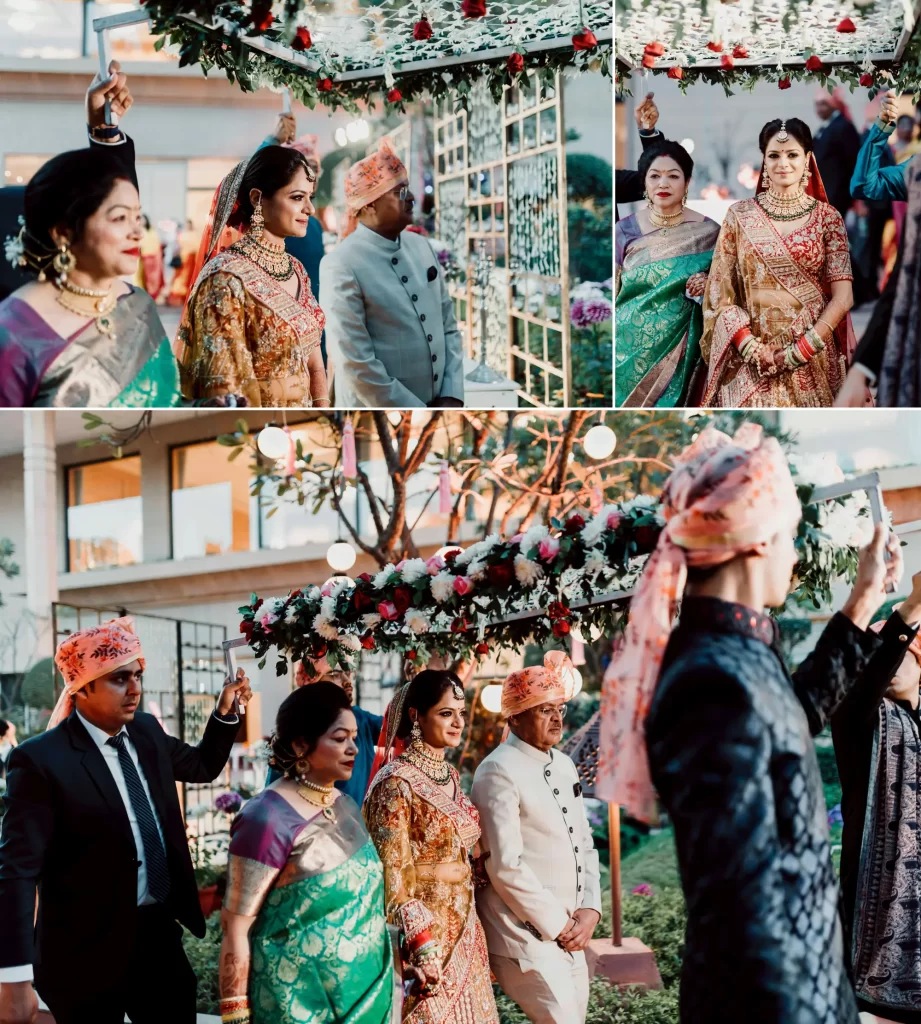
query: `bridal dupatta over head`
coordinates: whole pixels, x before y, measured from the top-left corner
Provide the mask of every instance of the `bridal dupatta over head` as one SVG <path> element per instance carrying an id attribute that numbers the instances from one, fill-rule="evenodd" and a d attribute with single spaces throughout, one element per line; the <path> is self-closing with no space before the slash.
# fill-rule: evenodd
<path id="1" fill-rule="evenodd" d="M 326 319 L 314 297 L 303 264 L 291 257 L 299 287 L 296 297 L 289 294 L 278 281 L 232 246 L 241 234 L 227 224 L 238 205 L 240 190 L 249 160 L 241 161 L 224 179 L 216 192 L 196 263 L 197 272 L 183 315 L 178 336 L 178 352 L 183 394 L 192 399 L 206 399 L 218 394 L 242 394 L 252 407 L 284 406 L 305 407 L 312 405 L 310 355 L 319 346 Z"/>
<path id="2" fill-rule="evenodd" d="M 741 361 L 732 339 L 744 327 L 773 350 L 780 349 L 814 326 L 828 302 L 832 282 L 853 279 L 846 233 L 841 216 L 828 202 L 814 156 L 810 152 L 808 194 L 819 200 L 807 222 L 784 238 L 754 197 L 734 204 L 727 213 L 716 246 L 704 300 L 704 330 L 701 339 L 701 353 L 709 368 L 702 406 L 749 407 L 831 406 L 842 383 L 856 342 L 849 315 L 840 322 L 829 345 L 803 366 L 763 373 L 753 364 Z"/>

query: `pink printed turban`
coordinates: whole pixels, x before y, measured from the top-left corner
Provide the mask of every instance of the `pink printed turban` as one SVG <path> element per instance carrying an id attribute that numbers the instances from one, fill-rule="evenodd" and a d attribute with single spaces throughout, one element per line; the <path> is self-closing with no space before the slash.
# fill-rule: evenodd
<path id="1" fill-rule="evenodd" d="M 908 650 L 915 658 L 921 666 L 921 634 L 917 634 L 909 646 Z M 869 628 L 876 633 L 880 633 L 886 624 L 886 620 L 881 620 L 871 624 Z M 901 603 L 893 606 L 892 611 L 896 611 L 901 607 Z"/>
<path id="2" fill-rule="evenodd" d="M 408 179 L 407 169 L 395 153 L 390 137 L 381 139 L 378 152 L 360 161 L 350 168 L 346 176 L 344 184 L 346 202 L 349 209 L 348 222 L 343 237 L 352 233 L 357 225 L 357 212 L 395 187 L 401 182 Z"/>
<path id="3" fill-rule="evenodd" d="M 53 728 L 70 715 L 74 707 L 74 695 L 89 683 L 136 660 L 140 661 L 142 671 L 146 664 L 139 639 L 135 633 L 133 620 L 129 617 L 122 617 L 71 634 L 59 644 L 54 660 L 64 679 L 65 688 L 54 709 L 46 729 Z"/>
<path id="4" fill-rule="evenodd" d="M 776 439 L 762 437 L 760 425 L 744 424 L 732 438 L 708 426 L 681 455 L 664 488 L 662 498 L 665 527 L 647 563 L 632 600 L 624 647 L 610 665 L 603 682 L 598 784 L 596 788 L 600 798 L 625 806 L 631 815 L 647 822 L 655 819 L 656 809 L 645 744 L 644 725 L 680 599 L 684 591 L 688 567 L 714 567 L 753 551 L 785 529 L 793 529 L 801 517 L 801 505 L 784 455 Z"/>
<path id="5" fill-rule="evenodd" d="M 511 673 L 503 684 L 501 702 L 501 713 L 504 719 L 542 704 L 554 701 L 571 699 L 575 684 L 574 667 L 568 656 L 559 650 L 545 653 L 543 665 L 527 668 Z"/>

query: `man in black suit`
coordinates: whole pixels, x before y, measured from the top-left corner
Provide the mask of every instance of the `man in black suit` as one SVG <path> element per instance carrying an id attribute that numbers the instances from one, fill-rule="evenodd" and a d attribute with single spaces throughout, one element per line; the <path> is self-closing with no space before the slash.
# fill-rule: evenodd
<path id="1" fill-rule="evenodd" d="M 67 685 L 46 732 L 17 746 L 10 756 L 5 810 L 0 841 L 0 1019 L 5 1024 L 32 1024 L 38 1009 L 32 979 L 59 1024 L 123 1024 L 126 1012 L 133 1024 L 194 1024 L 196 1017 L 196 979 L 182 949 L 180 923 L 199 936 L 206 934 L 175 783 L 206 783 L 217 778 L 227 761 L 239 726 L 233 700 L 246 704 L 251 694 L 243 671 L 226 683 L 197 748 L 168 736 L 155 717 L 139 711 L 145 661 L 129 619 L 120 619 L 70 635 L 60 646 L 55 659 Z"/>
<path id="2" fill-rule="evenodd" d="M 656 127 L 659 116 L 658 110 L 653 100 L 654 93 L 649 93 L 634 111 L 634 115 L 643 150 L 664 140 L 664 136 Z M 645 187 L 643 175 L 637 170 L 617 169 L 615 173 L 615 205 L 620 202 L 629 203 L 642 201 Z M 619 211 L 615 217 L 619 221 Z"/>
<path id="3" fill-rule="evenodd" d="M 822 91 L 815 97 L 815 112 L 824 123 L 814 136 L 813 151 L 829 202 L 843 217 L 851 206 L 850 180 L 855 167 L 860 146 L 860 136 L 846 113 L 846 107 L 837 88 L 833 94 Z"/>

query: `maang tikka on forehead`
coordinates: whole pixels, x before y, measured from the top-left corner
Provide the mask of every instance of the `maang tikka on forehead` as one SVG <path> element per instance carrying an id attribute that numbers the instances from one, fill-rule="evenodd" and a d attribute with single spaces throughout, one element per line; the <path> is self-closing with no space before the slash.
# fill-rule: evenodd
<path id="1" fill-rule="evenodd" d="M 778 142 L 784 143 L 789 140 L 789 135 L 786 129 L 786 123 L 784 119 L 781 124 L 781 128 L 776 137 Z"/>

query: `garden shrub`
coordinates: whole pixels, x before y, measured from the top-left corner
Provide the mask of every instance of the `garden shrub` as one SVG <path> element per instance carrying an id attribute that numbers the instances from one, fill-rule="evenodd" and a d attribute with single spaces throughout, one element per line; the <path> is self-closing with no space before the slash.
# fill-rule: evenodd
<path id="1" fill-rule="evenodd" d="M 188 959 L 197 979 L 197 1013 L 219 1015 L 219 973 L 218 966 L 220 946 L 222 939 L 219 912 L 214 912 L 206 922 L 207 931 L 205 937 L 200 939 L 184 929 L 183 944 Z"/>

